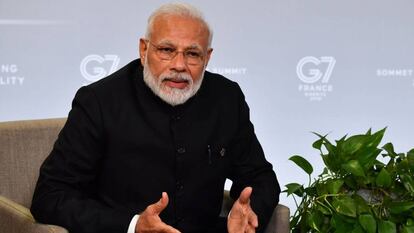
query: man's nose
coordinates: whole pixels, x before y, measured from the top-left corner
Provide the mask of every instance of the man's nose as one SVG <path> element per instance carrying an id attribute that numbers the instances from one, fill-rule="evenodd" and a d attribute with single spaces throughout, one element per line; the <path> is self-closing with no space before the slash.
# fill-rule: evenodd
<path id="1" fill-rule="evenodd" d="M 178 52 L 175 57 L 171 60 L 171 69 L 175 69 L 174 70 L 179 72 L 186 71 L 187 67 L 186 60 L 183 52 Z"/>

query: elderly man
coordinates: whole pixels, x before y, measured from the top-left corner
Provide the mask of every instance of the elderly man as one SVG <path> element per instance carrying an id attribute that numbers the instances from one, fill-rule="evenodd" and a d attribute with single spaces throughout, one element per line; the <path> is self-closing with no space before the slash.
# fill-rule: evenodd
<path id="1" fill-rule="evenodd" d="M 184 232 L 259 232 L 264 229 L 278 200 L 280 189 L 271 165 L 266 160 L 249 118 L 249 109 L 237 84 L 219 75 L 204 71 L 212 53 L 211 42 L 213 33 L 198 10 L 186 4 L 166 4 L 155 11 L 149 19 L 146 37 L 139 42 L 140 60 L 135 60 L 110 76 L 88 86 L 80 88 L 75 97 L 67 121 L 58 138 L 51 153 L 42 166 L 33 199 L 31 210 L 36 219 L 41 222 L 60 225 L 75 233 L 136 232 L 163 232 L 167 233 Z M 231 196 L 236 200 L 228 216 L 219 218 L 222 201 L 224 184 L 227 177 L 232 180 Z"/>

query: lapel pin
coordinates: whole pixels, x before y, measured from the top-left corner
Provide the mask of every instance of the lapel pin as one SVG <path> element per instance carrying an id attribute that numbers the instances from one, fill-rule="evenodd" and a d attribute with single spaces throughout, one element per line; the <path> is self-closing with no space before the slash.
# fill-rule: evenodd
<path id="1" fill-rule="evenodd" d="M 225 152 L 226 152 L 225 148 L 222 148 L 219 153 L 220 153 L 221 157 L 224 157 L 225 156 Z"/>

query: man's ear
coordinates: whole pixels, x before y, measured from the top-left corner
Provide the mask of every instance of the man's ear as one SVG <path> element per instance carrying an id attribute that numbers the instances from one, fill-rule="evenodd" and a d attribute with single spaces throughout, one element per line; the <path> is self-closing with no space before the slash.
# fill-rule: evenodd
<path id="1" fill-rule="evenodd" d="M 142 66 L 144 66 L 147 52 L 148 47 L 147 44 L 147 40 L 143 38 L 140 38 L 139 43 L 139 51 L 140 59 Z"/>
<path id="2" fill-rule="evenodd" d="M 209 48 L 207 51 L 207 53 L 205 63 L 205 67 L 207 67 L 209 61 L 212 53 L 213 52 L 213 48 Z"/>

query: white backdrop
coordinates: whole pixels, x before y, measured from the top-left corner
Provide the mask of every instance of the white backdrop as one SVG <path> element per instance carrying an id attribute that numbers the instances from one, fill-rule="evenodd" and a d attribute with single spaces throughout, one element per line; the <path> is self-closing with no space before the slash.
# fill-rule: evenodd
<path id="1" fill-rule="evenodd" d="M 371 127 L 375 130 L 388 126 L 384 142 L 393 141 L 398 152 L 405 152 L 414 146 L 414 45 L 414 2 L 410 0 L 357 0 L 339 1 L 317 0 L 270 0 L 260 1 L 188 0 L 204 12 L 214 31 L 213 45 L 214 51 L 208 70 L 223 74 L 241 85 L 251 109 L 251 117 L 267 157 L 272 162 L 282 187 L 289 182 L 306 182 L 305 174 L 287 160 L 292 154 L 301 154 L 312 162 L 317 171 L 321 172 L 322 162 L 317 152 L 310 147 L 315 138 L 310 132 L 330 133 L 330 139 L 336 139 L 346 134 L 362 133 Z M 147 16 L 164 1 L 104 1 L 0 0 L 0 121 L 61 117 L 67 116 L 72 98 L 79 87 L 97 80 L 137 58 L 138 39 L 144 34 Z M 281 202 L 294 209 L 294 202 L 281 193 Z"/>

